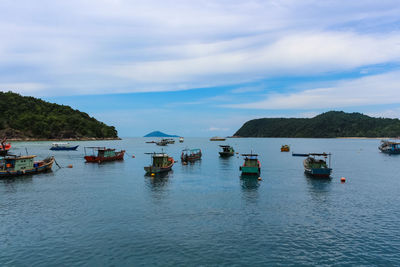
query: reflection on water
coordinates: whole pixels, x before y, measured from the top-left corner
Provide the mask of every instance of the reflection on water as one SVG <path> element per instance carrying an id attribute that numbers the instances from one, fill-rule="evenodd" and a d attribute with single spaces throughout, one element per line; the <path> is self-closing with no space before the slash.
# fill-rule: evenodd
<path id="1" fill-rule="evenodd" d="M 159 173 L 154 176 L 146 175 L 145 175 L 147 187 L 151 189 L 153 191 L 158 191 L 162 190 L 168 185 L 169 179 L 169 175 L 173 173 L 172 169 L 171 171 L 167 172 Z"/>
<path id="2" fill-rule="evenodd" d="M 317 201 L 325 200 L 326 196 L 326 194 L 330 192 L 331 186 L 331 178 L 328 178 L 314 177 L 304 173 L 304 178 L 305 176 L 308 186 L 308 191 L 309 191 L 312 198 Z"/>
<path id="3" fill-rule="evenodd" d="M 258 180 L 258 176 L 241 175 L 240 178 L 241 187 L 243 194 L 244 199 L 251 202 L 255 202 L 258 198 L 259 197 L 258 193 L 258 189 L 260 185 L 260 181 Z"/>
<path id="4" fill-rule="evenodd" d="M 225 170 L 230 170 L 232 168 L 233 160 L 232 162 L 231 157 L 219 157 L 219 163 L 220 169 Z"/>

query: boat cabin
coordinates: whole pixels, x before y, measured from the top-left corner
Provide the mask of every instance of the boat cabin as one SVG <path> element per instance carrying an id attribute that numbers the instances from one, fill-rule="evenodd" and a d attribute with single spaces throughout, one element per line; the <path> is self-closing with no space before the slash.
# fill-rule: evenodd
<path id="1" fill-rule="evenodd" d="M 169 156 L 167 154 L 163 153 L 154 153 L 152 157 L 152 166 L 161 168 L 167 166 L 169 163 L 168 158 L 169 160 Z"/>
<path id="2" fill-rule="evenodd" d="M 36 163 L 34 161 L 35 155 L 32 155 L 28 156 L 19 156 L 21 157 L 15 156 L 7 156 L 2 159 L 0 163 L 0 168 L 1 170 L 5 170 L 24 171 L 25 170 L 34 168 Z"/>
<path id="3" fill-rule="evenodd" d="M 86 149 L 88 149 L 92 151 L 92 155 L 91 156 L 101 157 L 105 158 L 110 157 L 115 157 L 116 155 L 115 149 L 113 149 L 102 147 L 85 147 L 85 156 L 86 154 Z"/>
<path id="4" fill-rule="evenodd" d="M 258 158 L 258 154 L 242 154 L 242 155 L 244 158 L 244 166 L 251 167 L 257 167 L 259 166 L 259 162 L 257 156 Z"/>

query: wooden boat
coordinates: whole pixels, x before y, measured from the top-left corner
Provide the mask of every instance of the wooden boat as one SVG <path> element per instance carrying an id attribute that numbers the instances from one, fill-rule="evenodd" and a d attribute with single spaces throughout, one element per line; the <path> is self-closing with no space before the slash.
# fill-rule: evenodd
<path id="1" fill-rule="evenodd" d="M 233 148 L 234 147 L 232 147 L 228 145 L 220 145 L 220 147 L 221 147 L 223 151 L 220 151 L 219 153 L 221 157 L 227 157 L 234 156 L 234 152 L 235 152 Z"/>
<path id="2" fill-rule="evenodd" d="M 149 166 L 144 167 L 144 169 L 147 175 L 167 172 L 171 170 L 174 163 L 174 159 L 173 158 L 168 156 L 168 154 L 164 153 L 157 153 L 153 152 L 155 153 L 145 153 L 152 155 L 152 164 Z"/>
<path id="3" fill-rule="evenodd" d="M 102 147 L 86 147 L 84 148 L 85 152 L 85 157 L 86 162 L 95 163 L 100 163 L 104 162 L 109 161 L 123 160 L 125 151 L 126 150 L 116 151 L 113 149 Z M 87 155 L 86 153 L 86 149 L 88 149 L 92 151 L 92 155 Z"/>
<path id="4" fill-rule="evenodd" d="M 184 142 L 184 137 L 179 137 L 179 142 L 182 143 Z"/>
<path id="5" fill-rule="evenodd" d="M 387 140 L 382 140 L 381 143 L 382 144 L 378 147 L 379 149 L 382 153 L 393 154 L 400 154 L 400 144 L 399 142 L 395 142 Z"/>
<path id="6" fill-rule="evenodd" d="M 161 146 L 167 146 L 168 144 L 168 142 L 164 139 L 161 140 L 157 142 L 156 141 L 156 145 Z"/>
<path id="7" fill-rule="evenodd" d="M 54 157 L 49 157 L 43 160 L 39 161 L 34 161 L 35 155 L 21 156 L 12 155 L 8 155 L 0 160 L 0 177 L 8 177 L 35 174 L 51 170 L 53 164 L 55 160 Z"/>
<path id="8" fill-rule="evenodd" d="M 307 175 L 309 175 L 315 177 L 326 177 L 326 178 L 330 177 L 330 176 L 332 172 L 332 168 L 330 168 L 331 154 L 329 153 L 311 153 L 307 154 L 291 154 L 294 156 L 308 157 L 303 161 L 304 171 Z M 328 157 L 329 159 L 329 166 L 326 161 Z"/>
<path id="9" fill-rule="evenodd" d="M 172 138 L 165 138 L 161 140 L 165 142 L 168 144 L 174 144 L 175 142 L 176 141 Z"/>
<path id="10" fill-rule="evenodd" d="M 49 149 L 52 150 L 56 151 L 65 150 L 76 150 L 79 146 L 80 145 L 72 146 L 68 143 L 53 143 L 51 148 Z"/>
<path id="11" fill-rule="evenodd" d="M 215 137 L 210 138 L 210 141 L 225 141 L 226 139 L 227 138 L 219 137 L 215 136 Z"/>
<path id="12" fill-rule="evenodd" d="M 11 144 L 9 143 L 5 144 L 7 143 L 5 143 L 7 139 L 5 136 L 5 139 L 4 137 L 0 143 L 0 156 L 4 156 L 7 155 L 8 152 L 11 148 Z"/>
<path id="13" fill-rule="evenodd" d="M 290 151 L 290 147 L 287 145 L 282 145 L 281 148 L 281 152 L 289 152 Z"/>
<path id="14" fill-rule="evenodd" d="M 240 165 L 240 169 L 243 175 L 247 176 L 248 175 L 260 175 L 261 167 L 261 165 L 257 157 L 259 156 L 256 154 L 251 153 L 249 154 L 241 154 L 244 158 L 244 163 L 241 167 Z"/>
<path id="15" fill-rule="evenodd" d="M 202 154 L 201 149 L 184 149 L 182 152 L 181 157 L 181 161 L 184 162 L 192 162 L 201 159 Z"/>

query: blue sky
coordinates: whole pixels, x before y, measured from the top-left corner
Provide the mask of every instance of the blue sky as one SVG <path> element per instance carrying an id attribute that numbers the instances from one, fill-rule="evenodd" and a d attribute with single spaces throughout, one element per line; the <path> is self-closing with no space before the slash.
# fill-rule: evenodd
<path id="1" fill-rule="evenodd" d="M 0 90 L 16 92 L 71 106 L 116 127 L 122 137 L 143 135 L 154 130 L 186 136 L 232 135 L 246 120 L 263 117 L 310 117 L 328 110 L 355 111 L 378 117 L 400 118 L 400 2 L 393 0 L 371 1 L 314 0 L 190 1 L 167 0 L 163 1 L 87 0 L 54 1 L 2 0 L 0 4 Z"/>

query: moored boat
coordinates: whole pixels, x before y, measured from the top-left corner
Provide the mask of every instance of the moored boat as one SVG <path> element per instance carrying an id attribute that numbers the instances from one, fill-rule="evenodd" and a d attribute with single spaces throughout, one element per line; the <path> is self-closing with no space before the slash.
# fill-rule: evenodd
<path id="1" fill-rule="evenodd" d="M 12 155 L 8 155 L 0 160 L 0 177 L 8 177 L 26 175 L 31 174 L 35 174 L 51 170 L 53 164 L 55 160 L 54 157 L 49 157 L 43 160 L 39 161 L 34 161 L 35 155 L 21 156 Z"/>
<path id="2" fill-rule="evenodd" d="M 282 145 L 281 148 L 281 152 L 289 152 L 290 150 L 290 146 L 286 145 Z"/>
<path id="3" fill-rule="evenodd" d="M 179 142 L 182 143 L 184 142 L 184 137 L 179 137 Z"/>
<path id="4" fill-rule="evenodd" d="M 164 139 L 161 140 L 157 142 L 156 141 L 156 145 L 161 146 L 167 146 L 168 145 L 168 141 Z"/>
<path id="5" fill-rule="evenodd" d="M 216 136 L 211 138 L 210 137 L 210 141 L 224 141 L 227 139 L 225 138 Z"/>
<path id="6" fill-rule="evenodd" d="M 86 162 L 95 163 L 100 163 L 104 162 L 109 161 L 123 160 L 125 151 L 126 150 L 116 151 L 113 149 L 102 147 L 85 147 L 85 157 Z M 86 154 L 86 149 L 88 149 L 92 151 L 93 152 L 89 155 Z"/>
<path id="7" fill-rule="evenodd" d="M 53 143 L 51 148 L 49 149 L 52 150 L 56 151 L 65 150 L 76 150 L 79 146 L 80 145 L 73 146 L 68 143 Z"/>
<path id="8" fill-rule="evenodd" d="M 192 162 L 201 159 L 202 154 L 201 149 L 184 149 L 181 154 L 181 161 L 184 162 Z"/>
<path id="9" fill-rule="evenodd" d="M 256 154 L 251 153 L 249 154 L 241 154 L 244 158 L 244 163 L 240 168 L 242 175 L 260 175 L 261 169 L 261 165 L 258 159 L 258 155 Z"/>
<path id="10" fill-rule="evenodd" d="M 152 164 L 143 168 L 145 170 L 147 175 L 161 173 L 167 172 L 171 170 L 174 163 L 174 159 L 167 154 L 165 153 L 157 153 L 153 152 L 155 153 L 145 153 L 152 155 Z"/>
<path id="11" fill-rule="evenodd" d="M 387 140 L 382 140 L 381 143 L 382 144 L 378 147 L 379 149 L 382 153 L 393 154 L 400 154 L 400 144 L 399 142 L 395 142 Z"/>
<path id="12" fill-rule="evenodd" d="M 329 178 L 332 172 L 332 168 L 330 168 L 331 154 L 329 153 L 311 153 L 307 154 L 291 154 L 294 156 L 308 157 L 303 161 L 304 171 L 307 175 L 309 175 L 315 177 L 322 177 Z M 326 163 L 328 157 L 329 159 L 329 164 Z"/>
<path id="13" fill-rule="evenodd" d="M 219 146 L 223 149 L 219 153 L 221 157 L 228 157 L 233 156 L 235 151 L 234 151 L 233 147 L 232 147 L 228 145 L 221 145 Z"/>

